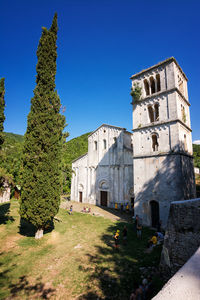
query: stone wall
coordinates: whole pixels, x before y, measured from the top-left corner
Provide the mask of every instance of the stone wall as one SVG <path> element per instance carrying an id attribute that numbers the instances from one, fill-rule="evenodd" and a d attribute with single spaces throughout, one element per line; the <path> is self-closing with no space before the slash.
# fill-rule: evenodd
<path id="1" fill-rule="evenodd" d="M 163 288 L 152 300 L 177 300 L 181 299 L 182 300 L 196 300 L 200 299 L 200 248 L 198 248 L 198 249 L 195 253 L 181 269 L 169 280 Z"/>
<path id="2" fill-rule="evenodd" d="M 175 201 L 171 203 L 170 210 L 164 243 L 161 258 L 161 262 L 160 267 L 163 274 L 169 278 L 177 272 L 188 260 L 194 253 L 200 245 L 200 198 L 196 199 L 180 201 Z"/>

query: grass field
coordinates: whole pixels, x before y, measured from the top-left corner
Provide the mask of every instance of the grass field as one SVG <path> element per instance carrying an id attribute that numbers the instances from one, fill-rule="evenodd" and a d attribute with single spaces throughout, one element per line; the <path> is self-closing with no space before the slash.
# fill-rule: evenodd
<path id="1" fill-rule="evenodd" d="M 128 230 L 128 244 L 125 246 L 120 243 L 120 249 L 116 250 L 113 246 L 113 235 L 117 228 L 122 230 L 125 223 L 85 214 L 77 213 L 70 215 L 63 209 L 60 210 L 55 220 L 54 229 L 50 232 L 46 233 L 41 240 L 35 240 L 33 231 L 31 227 L 27 227 L 20 223 L 20 218 L 18 212 L 19 206 L 17 200 L 11 200 L 12 203 L 0 204 L 0 299 L 119 299 L 128 299 L 131 292 L 142 280 L 140 271 L 141 267 L 154 266 L 158 266 L 160 257 L 160 247 L 158 246 L 150 253 L 145 252 L 146 244 L 153 231 L 144 228 L 143 233 L 142 240 L 138 240 L 134 232 L 132 224 L 127 224 Z M 159 279 L 159 275 L 154 275 L 155 294 L 163 284 Z"/>

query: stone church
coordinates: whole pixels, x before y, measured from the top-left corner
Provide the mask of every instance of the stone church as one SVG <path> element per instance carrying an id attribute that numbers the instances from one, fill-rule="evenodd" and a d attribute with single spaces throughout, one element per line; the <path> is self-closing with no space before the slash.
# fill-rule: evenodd
<path id="1" fill-rule="evenodd" d="M 88 153 L 73 161 L 72 166 L 73 174 L 72 172 L 71 200 L 104 206 L 120 208 L 122 204 L 128 206 L 133 200 L 133 170 L 132 163 L 133 165 L 132 152 L 132 139 L 131 141 L 132 134 L 124 128 L 103 124 L 88 136 Z"/>
<path id="2" fill-rule="evenodd" d="M 92 203 L 98 205 L 113 207 L 115 203 L 128 203 L 134 205 L 134 210 L 142 219 L 144 225 L 155 227 L 161 219 L 162 227 L 166 226 L 171 201 L 195 198 L 196 193 L 193 160 L 193 156 L 190 117 L 187 84 L 187 77 L 173 57 L 131 76 L 132 84 L 133 130 L 132 134 L 121 128 L 108 125 L 102 125 L 88 137 L 88 153 L 73 162 L 72 167 L 73 171 L 71 195 L 71 200 Z"/>

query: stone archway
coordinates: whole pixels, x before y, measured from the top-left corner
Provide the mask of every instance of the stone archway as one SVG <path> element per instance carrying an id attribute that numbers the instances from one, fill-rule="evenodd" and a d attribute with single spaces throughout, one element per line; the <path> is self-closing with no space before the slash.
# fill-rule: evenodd
<path id="1" fill-rule="evenodd" d="M 153 227 L 157 227 L 159 223 L 160 218 L 159 213 L 159 203 L 157 201 L 153 200 L 151 202 L 150 200 L 151 214 L 151 226 Z"/>
<path id="2" fill-rule="evenodd" d="M 100 198 L 100 205 L 102 206 L 106 206 L 107 208 L 108 204 L 108 194 L 109 186 L 107 180 L 104 179 L 99 182 Z"/>

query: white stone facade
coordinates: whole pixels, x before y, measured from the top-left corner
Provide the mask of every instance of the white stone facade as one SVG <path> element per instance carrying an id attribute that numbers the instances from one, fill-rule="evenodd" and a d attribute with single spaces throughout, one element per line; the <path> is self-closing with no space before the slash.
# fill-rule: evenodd
<path id="1" fill-rule="evenodd" d="M 187 199 L 195 197 L 195 189 L 194 172 L 192 154 L 192 144 L 188 95 L 187 88 L 187 78 L 174 58 L 171 58 L 131 77 L 133 90 L 138 85 L 141 89 L 141 98 L 133 101 L 133 156 L 135 207 L 135 212 L 143 218 L 143 224 L 156 227 L 160 219 L 162 222 L 162 226 L 165 227 L 167 220 L 171 201 Z"/>
<path id="2" fill-rule="evenodd" d="M 128 132 L 123 128 L 103 124 L 88 137 L 88 153 L 79 158 L 72 163 L 72 168 L 73 172 L 72 176 L 71 195 L 71 200 L 86 203 L 111 207 L 115 207 L 116 205 L 121 208 L 121 204 L 131 206 L 131 201 L 133 201 L 133 175 L 132 142 L 131 140 L 132 134 Z"/>

